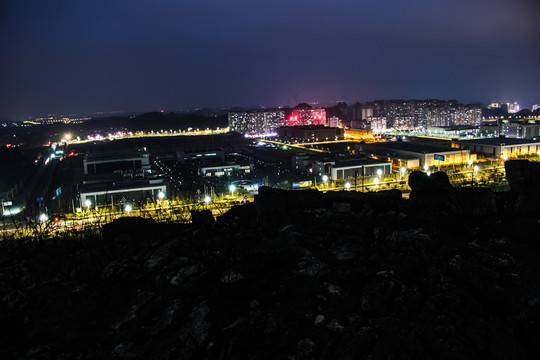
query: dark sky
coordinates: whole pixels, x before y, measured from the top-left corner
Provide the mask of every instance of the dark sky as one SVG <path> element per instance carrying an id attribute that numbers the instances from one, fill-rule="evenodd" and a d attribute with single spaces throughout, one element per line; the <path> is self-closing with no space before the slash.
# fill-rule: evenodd
<path id="1" fill-rule="evenodd" d="M 163 108 L 173 110 L 198 107 L 265 106 L 295 105 L 296 100 L 309 102 L 360 101 L 397 98 L 427 98 L 456 99 L 462 102 L 517 101 L 528 107 L 540 101 L 540 7 L 537 0 L 355 0 L 315 0 L 307 1 L 285 0 L 138 0 L 2 0 L 0 8 L 0 119 L 20 119 L 28 116 L 49 113 L 128 111 L 149 111 Z"/>

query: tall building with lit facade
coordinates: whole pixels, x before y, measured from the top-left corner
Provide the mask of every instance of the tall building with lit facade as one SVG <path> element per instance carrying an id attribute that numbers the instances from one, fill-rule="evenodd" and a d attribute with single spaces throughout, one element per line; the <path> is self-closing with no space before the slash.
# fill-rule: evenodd
<path id="1" fill-rule="evenodd" d="M 295 126 L 318 125 L 327 125 L 326 114 L 325 109 L 321 108 L 295 108 L 290 114 L 285 121 L 284 126 Z"/>
<path id="2" fill-rule="evenodd" d="M 386 118 L 386 127 L 398 130 L 425 129 L 429 127 L 442 127 L 458 125 L 476 126 L 480 124 L 481 118 L 481 104 L 474 104 L 464 105 L 459 103 L 455 100 L 450 100 L 446 101 L 442 100 L 432 99 L 428 100 L 379 100 L 363 104 L 362 109 L 362 117 L 364 121 L 368 122 L 372 119 L 377 118 Z"/>
<path id="3" fill-rule="evenodd" d="M 260 135 L 274 133 L 278 127 L 283 125 L 285 117 L 285 111 L 277 109 L 279 110 L 264 110 L 248 111 L 228 112 L 228 120 L 229 130 L 243 134 L 252 135 Z"/>

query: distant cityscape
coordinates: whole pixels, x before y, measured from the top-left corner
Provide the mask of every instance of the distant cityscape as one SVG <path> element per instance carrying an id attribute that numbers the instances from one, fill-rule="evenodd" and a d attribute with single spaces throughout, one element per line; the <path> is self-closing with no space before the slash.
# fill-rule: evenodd
<path id="1" fill-rule="evenodd" d="M 407 181 L 409 174 L 418 170 L 426 172 L 445 171 L 454 186 L 485 186 L 497 189 L 505 186 L 503 161 L 519 158 L 538 160 L 540 156 L 540 109 L 536 104 L 532 110 L 520 109 L 519 103 L 492 103 L 483 108 L 481 104 L 462 104 L 455 100 L 432 100 L 379 100 L 349 105 L 343 102 L 328 107 L 302 103 L 290 108 L 199 110 L 193 113 L 176 113 L 163 110 L 137 115 L 129 114 L 98 118 L 78 115 L 47 115 L 21 122 L 2 123 L 0 131 L 4 167 L 14 169 L 2 176 L 0 195 L 3 216 L 24 216 L 36 219 L 64 218 L 67 223 L 101 221 L 101 216 L 118 217 L 126 213 L 149 214 L 158 209 L 177 219 L 185 217 L 189 209 L 199 206 L 211 209 L 215 217 L 238 202 L 251 201 L 260 185 L 286 189 L 317 189 L 321 191 L 372 191 L 399 189 L 406 196 L 410 190 Z M 15 226 L 5 223 L 4 233 L 16 231 Z"/>

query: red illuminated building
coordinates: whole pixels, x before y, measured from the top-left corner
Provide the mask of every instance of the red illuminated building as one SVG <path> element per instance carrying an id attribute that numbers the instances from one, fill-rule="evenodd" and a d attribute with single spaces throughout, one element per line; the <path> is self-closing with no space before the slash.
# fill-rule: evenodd
<path id="1" fill-rule="evenodd" d="M 301 108 L 299 109 L 294 109 L 291 113 L 285 120 L 284 126 L 294 126 L 317 125 L 327 125 L 326 114 L 325 109 L 321 108 Z"/>

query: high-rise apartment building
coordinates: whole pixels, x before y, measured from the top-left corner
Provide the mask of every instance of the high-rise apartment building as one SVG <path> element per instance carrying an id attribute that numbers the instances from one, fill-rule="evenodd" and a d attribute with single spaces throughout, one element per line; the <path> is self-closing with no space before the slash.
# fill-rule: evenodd
<path id="1" fill-rule="evenodd" d="M 255 135 L 260 135 L 274 133 L 278 127 L 283 125 L 285 117 L 285 112 L 282 110 L 276 109 L 278 110 L 263 110 L 247 111 L 229 112 L 228 117 L 228 123 L 230 131 L 234 131 L 242 134 Z"/>
<path id="2" fill-rule="evenodd" d="M 481 104 L 476 104 L 464 105 L 455 100 L 448 101 L 431 99 L 429 100 L 389 100 L 383 101 L 379 100 L 363 104 L 362 111 L 363 120 L 367 121 L 373 118 L 385 118 L 387 127 L 401 130 L 420 129 L 424 129 L 428 127 L 444 127 L 458 125 L 463 125 L 474 126 L 480 124 L 481 116 Z"/>
<path id="3" fill-rule="evenodd" d="M 318 125 L 327 125 L 326 114 L 325 109 L 321 108 L 295 108 L 291 113 L 285 121 L 285 126 L 295 126 Z"/>

